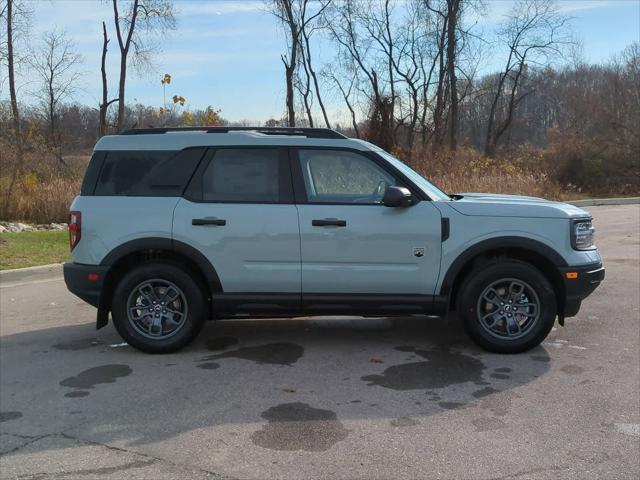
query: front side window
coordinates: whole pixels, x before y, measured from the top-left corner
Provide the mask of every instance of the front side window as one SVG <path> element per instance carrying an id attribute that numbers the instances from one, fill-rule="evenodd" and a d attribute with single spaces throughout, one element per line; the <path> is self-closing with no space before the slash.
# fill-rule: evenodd
<path id="1" fill-rule="evenodd" d="M 280 201 L 280 151 L 273 149 L 218 149 L 204 172 L 202 179 L 203 200 L 213 202 L 254 202 L 275 203 Z"/>
<path id="2" fill-rule="evenodd" d="M 398 184 L 395 178 L 367 157 L 350 151 L 317 149 L 311 150 L 300 149 L 298 155 L 302 174 L 309 203 L 336 203 L 377 204 L 381 203 L 386 187 Z"/>

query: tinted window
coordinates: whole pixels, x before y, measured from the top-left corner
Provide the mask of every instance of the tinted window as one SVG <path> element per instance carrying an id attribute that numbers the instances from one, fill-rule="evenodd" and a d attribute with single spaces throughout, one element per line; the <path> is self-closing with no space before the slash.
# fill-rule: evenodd
<path id="1" fill-rule="evenodd" d="M 98 151 L 100 152 L 94 152 L 88 164 L 81 188 L 81 195 L 93 195 L 97 180 L 102 167 L 103 162 L 107 152 Z"/>
<path id="2" fill-rule="evenodd" d="M 280 198 L 280 151 L 273 149 L 218 149 L 203 174 L 202 182 L 203 200 L 215 202 L 278 202 Z"/>
<path id="3" fill-rule="evenodd" d="M 331 150 L 299 150 L 299 159 L 309 203 L 380 203 L 387 186 L 396 185 L 396 182 L 392 175 L 388 173 L 367 157 L 349 151 Z"/>
<path id="4" fill-rule="evenodd" d="M 204 148 L 190 148 L 179 152 L 169 151 L 112 151 L 108 153 L 103 165 L 95 191 L 96 195 L 160 196 L 180 196 L 204 152 Z"/>

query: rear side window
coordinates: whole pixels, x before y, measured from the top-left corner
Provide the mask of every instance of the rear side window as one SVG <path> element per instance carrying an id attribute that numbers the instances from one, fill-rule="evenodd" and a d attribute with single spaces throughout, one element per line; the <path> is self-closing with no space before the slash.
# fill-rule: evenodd
<path id="1" fill-rule="evenodd" d="M 106 152 L 98 151 L 94 152 L 88 164 L 82 184 L 81 189 L 81 195 L 93 195 L 97 180 L 103 165 L 104 159 L 106 156 Z"/>
<path id="2" fill-rule="evenodd" d="M 202 176 L 202 200 L 206 202 L 235 202 L 276 203 L 280 201 L 281 183 L 282 174 L 281 169 L 281 152 L 276 149 L 218 149 L 213 156 Z"/>
<path id="3" fill-rule="evenodd" d="M 108 152 L 104 161 L 95 190 L 95 195 L 112 196 L 180 196 L 204 152 L 205 148 L 190 148 L 178 152 L 172 151 L 112 151 Z"/>

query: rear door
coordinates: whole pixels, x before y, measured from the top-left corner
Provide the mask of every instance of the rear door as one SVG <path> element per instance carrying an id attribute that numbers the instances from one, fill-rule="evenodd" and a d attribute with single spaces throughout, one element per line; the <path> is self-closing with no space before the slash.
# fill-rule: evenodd
<path id="1" fill-rule="evenodd" d="M 297 211 L 293 201 L 291 177 L 286 149 L 265 147 L 254 148 L 240 147 L 225 147 L 210 150 L 194 175 L 185 195 L 176 206 L 173 224 L 173 238 L 196 248 L 207 257 L 216 270 L 224 293 L 293 293 L 299 296 L 301 287 L 300 268 L 300 242 Z"/>

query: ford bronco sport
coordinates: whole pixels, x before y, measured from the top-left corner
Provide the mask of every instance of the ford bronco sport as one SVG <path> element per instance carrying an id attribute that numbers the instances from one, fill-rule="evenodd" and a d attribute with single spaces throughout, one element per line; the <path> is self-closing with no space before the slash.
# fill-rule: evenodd
<path id="1" fill-rule="evenodd" d="M 604 279 L 604 268 L 595 245 L 591 214 L 574 206 L 530 197 L 482 194 L 445 194 L 405 164 L 376 146 L 327 129 L 194 127 L 186 129 L 140 129 L 101 138 L 95 147 L 80 192 L 71 205 L 69 232 L 73 261 L 63 266 L 67 289 L 97 308 L 97 329 L 108 324 L 109 312 L 119 334 L 131 345 L 146 352 L 172 352 L 191 342 L 206 320 L 242 316 L 288 317 L 303 315 L 441 315 L 456 309 L 473 341 L 493 352 L 523 352 L 541 343 L 556 322 L 577 314 L 582 301 Z"/>

